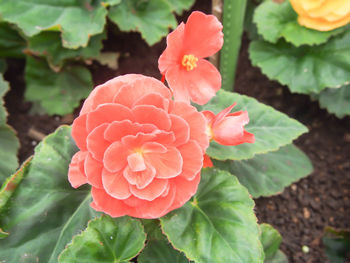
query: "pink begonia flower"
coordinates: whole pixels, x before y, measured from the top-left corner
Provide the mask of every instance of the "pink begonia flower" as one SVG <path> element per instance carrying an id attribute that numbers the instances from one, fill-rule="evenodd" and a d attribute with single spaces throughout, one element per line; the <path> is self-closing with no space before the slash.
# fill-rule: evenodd
<path id="1" fill-rule="evenodd" d="M 159 218 L 172 210 L 180 207 L 195 194 L 200 180 L 200 173 L 203 163 L 203 156 L 209 144 L 209 139 L 206 133 L 206 118 L 192 106 L 183 102 L 173 101 L 171 93 L 163 83 L 153 78 L 134 74 L 130 74 L 115 78 L 95 88 L 86 100 L 78 118 L 74 120 L 72 127 L 72 135 L 80 151 L 74 155 L 70 164 L 68 177 L 69 181 L 74 188 L 87 183 L 92 186 L 92 200 L 91 207 L 114 217 L 127 215 L 140 218 Z"/>
<path id="2" fill-rule="evenodd" d="M 202 111 L 207 120 L 207 133 L 211 140 L 213 140 L 222 145 L 232 146 L 244 143 L 254 143 L 255 139 L 254 135 L 246 131 L 243 126 L 249 122 L 248 111 L 241 111 L 230 113 L 230 112 L 236 104 L 234 104 L 228 107 L 216 115 L 210 111 Z"/>
<path id="3" fill-rule="evenodd" d="M 167 37 L 167 47 L 160 57 L 158 63 L 161 74 L 165 76 L 168 84 L 172 90 L 175 100 L 184 101 L 190 104 L 190 100 L 198 104 L 202 105 L 206 103 L 214 96 L 221 86 L 221 76 L 216 67 L 204 58 L 211 56 L 220 50 L 223 44 L 223 40 L 222 25 L 214 15 L 207 15 L 198 11 L 194 11 L 189 17 L 186 24 L 182 23 L 172 32 Z"/>

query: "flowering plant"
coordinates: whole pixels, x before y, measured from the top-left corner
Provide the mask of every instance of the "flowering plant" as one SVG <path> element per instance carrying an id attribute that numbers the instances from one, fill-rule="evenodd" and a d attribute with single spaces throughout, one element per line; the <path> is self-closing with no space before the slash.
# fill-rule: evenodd
<path id="1" fill-rule="evenodd" d="M 254 213 L 254 202 L 251 197 L 267 196 L 282 191 L 284 187 L 308 174 L 312 167 L 307 157 L 293 145 L 292 141 L 307 130 L 305 126 L 281 113 L 251 98 L 218 89 L 219 73 L 203 58 L 218 51 L 222 43 L 221 24 L 213 16 L 194 11 L 185 24 L 181 24 L 168 38 L 168 46 L 159 60 L 159 68 L 169 84 L 169 88 L 159 80 L 141 75 L 129 74 L 117 77 L 95 88 L 84 103 L 79 115 L 71 127 L 63 126 L 40 143 L 36 148 L 34 157 L 27 160 L 17 172 L 7 179 L 0 191 L 0 238 L 0 259 L 9 262 L 126 262 L 136 257 L 138 262 L 189 262 L 264 262 L 264 244 L 269 233 L 277 231 L 267 225 L 259 226 Z M 200 52 L 190 45 L 185 45 L 177 50 L 172 37 L 180 35 L 185 42 L 196 43 L 197 38 L 192 36 L 207 28 L 208 32 L 201 35 Z M 280 254 L 278 239 L 272 249 L 265 255 L 268 260 Z M 284 178 L 275 167 L 288 162 L 288 169 L 283 165 Z M 189 100 L 202 105 L 190 105 Z M 236 112 L 231 112 L 234 107 L 238 108 Z"/>

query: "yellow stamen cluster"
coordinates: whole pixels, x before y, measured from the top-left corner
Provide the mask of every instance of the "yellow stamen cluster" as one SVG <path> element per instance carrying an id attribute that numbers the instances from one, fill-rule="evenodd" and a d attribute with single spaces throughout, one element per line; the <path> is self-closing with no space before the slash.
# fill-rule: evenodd
<path id="1" fill-rule="evenodd" d="M 189 71 L 190 71 L 197 67 L 196 61 L 197 63 L 198 59 L 198 58 L 191 54 L 187 54 L 189 55 L 184 55 L 182 61 L 182 66 L 184 66 L 188 72 Z"/>

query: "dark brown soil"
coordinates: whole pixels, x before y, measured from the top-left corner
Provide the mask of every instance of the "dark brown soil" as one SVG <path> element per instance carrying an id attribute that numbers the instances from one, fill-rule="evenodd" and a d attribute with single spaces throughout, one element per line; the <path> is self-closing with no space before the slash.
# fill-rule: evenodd
<path id="1" fill-rule="evenodd" d="M 287 88 L 268 80 L 258 69 L 251 66 L 247 55 L 248 41 L 245 37 L 243 44 L 238 67 L 235 91 L 257 98 L 261 102 L 266 103 L 300 121 L 310 128 L 310 132 L 297 140 L 296 144 L 308 154 L 314 165 L 314 172 L 309 177 L 294 184 L 285 190 L 281 195 L 268 198 L 261 198 L 256 201 L 256 211 L 260 223 L 269 223 L 279 230 L 283 237 L 282 249 L 291 262 L 301 263 L 306 262 L 329 262 L 325 256 L 321 239 L 324 227 L 329 226 L 340 228 L 350 228 L 350 158 L 350 118 L 338 119 L 319 108 L 317 102 L 312 102 L 308 96 L 289 93 Z M 11 91 L 6 97 L 6 106 L 9 112 L 9 123 L 17 130 L 22 146 L 19 153 L 20 162 L 24 160 L 32 154 L 37 141 L 27 133 L 31 127 L 45 134 L 52 133 L 61 123 L 69 121 L 69 117 L 29 115 L 31 104 L 23 101 L 24 82 L 23 75 L 24 61 L 10 61 L 10 69 L 4 77 L 11 82 Z M 125 33 L 121 34 L 113 33 L 105 45 L 105 49 L 109 51 L 116 51 L 121 53 L 118 70 L 114 71 L 97 63 L 93 63 L 90 67 L 93 73 L 94 83 L 98 85 L 118 75 L 130 73 L 140 73 L 160 79 L 157 63 L 158 58 L 165 46 L 165 40 L 149 48 L 137 33 Z M 193 8 L 210 13 L 209 1 L 202 1 Z M 308 253 L 302 252 L 302 246 L 310 247 Z"/>

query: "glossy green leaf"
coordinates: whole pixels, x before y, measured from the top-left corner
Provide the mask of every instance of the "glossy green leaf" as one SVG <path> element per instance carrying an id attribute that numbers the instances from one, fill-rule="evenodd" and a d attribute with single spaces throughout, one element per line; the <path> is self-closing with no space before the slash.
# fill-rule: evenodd
<path id="1" fill-rule="evenodd" d="M 7 113 L 4 104 L 3 98 L 9 89 L 9 86 L 0 73 L 0 150 L 0 184 L 2 184 L 6 178 L 12 174 L 16 169 L 18 165 L 17 153 L 19 148 L 19 141 L 14 130 L 6 124 L 7 117 Z"/>
<path id="2" fill-rule="evenodd" d="M 72 241 L 60 255 L 59 260 L 60 263 L 80 262 L 108 262 L 112 263 L 119 262 L 126 262 L 136 256 L 144 248 L 146 237 L 142 225 L 139 220 L 133 219 L 129 217 L 112 218 L 103 214 L 102 216 L 89 222 L 88 227 L 80 234 L 74 237 Z"/>
<path id="3" fill-rule="evenodd" d="M 338 118 L 342 118 L 348 115 L 350 115 L 350 85 L 346 85 L 344 86 L 339 88 L 335 88 L 331 89 L 332 88 L 325 89 L 318 95 L 319 103 L 321 107 L 322 108 L 326 108 L 328 112 L 335 114 Z"/>
<path id="4" fill-rule="evenodd" d="M 288 260 L 284 253 L 280 250 L 279 249 L 280 245 L 282 241 L 282 238 L 278 231 L 268 224 L 262 224 L 260 225 L 261 233 L 261 237 L 260 235 L 261 242 L 264 248 L 265 258 L 265 259 L 264 263 L 288 263 Z"/>
<path id="5" fill-rule="evenodd" d="M 72 112 L 79 105 L 81 100 L 87 97 L 91 91 L 93 86 L 91 73 L 86 67 L 75 65 L 66 65 L 60 72 L 56 73 L 50 69 L 45 60 L 28 57 L 27 60 L 25 76 L 27 86 L 25 94 L 25 98 L 28 100 L 39 103 L 45 110 L 48 114 L 53 115 L 53 114 L 64 115 Z"/>
<path id="6" fill-rule="evenodd" d="M 350 254 L 350 231 L 348 230 L 338 230 L 331 227 L 326 227 L 324 233 L 324 235 L 322 239 L 325 249 L 325 253 L 330 260 L 334 263 L 344 263 L 348 262 L 346 260 Z"/>
<path id="7" fill-rule="evenodd" d="M 186 257 L 198 263 L 209 262 L 235 262 L 239 263 L 254 262 L 256 263 L 263 262 L 263 250 L 259 238 L 259 231 L 256 218 L 253 211 L 254 203 L 246 189 L 240 185 L 237 179 L 227 172 L 216 169 L 207 169 L 202 170 L 200 183 L 196 194 L 193 199 L 180 208 L 171 212 L 164 217 L 160 218 L 163 231 L 167 236 L 169 240 L 175 248 L 185 253 Z"/>
<path id="8" fill-rule="evenodd" d="M 318 93 L 326 87 L 331 88 L 340 87 L 350 82 L 350 29 L 346 33 L 330 40 L 325 44 L 313 47 L 307 46 L 302 46 L 298 48 L 291 45 L 282 40 L 274 44 L 262 41 L 253 41 L 250 46 L 249 51 L 251 61 L 254 66 L 260 67 L 263 73 L 273 80 L 278 80 L 282 85 L 287 85 L 292 92 L 303 93 L 308 94 L 312 92 Z"/>
<path id="9" fill-rule="evenodd" d="M 195 1 L 196 0 L 166 0 L 170 5 L 174 11 L 178 14 L 182 14 L 182 12 L 191 8 Z"/>
<path id="10" fill-rule="evenodd" d="M 251 195 L 255 198 L 262 196 L 271 196 L 282 192 L 284 188 L 304 177 L 310 174 L 313 170 L 311 162 L 307 156 L 299 149 L 291 144 L 280 148 L 277 151 L 256 155 L 252 158 L 247 160 L 243 160 L 227 161 L 223 162 L 214 160 L 214 166 L 228 171 L 236 176 L 242 185 L 246 187 Z"/>
<path id="11" fill-rule="evenodd" d="M 289 1 L 285 1 L 281 3 L 270 0 L 264 2 L 256 8 L 254 16 L 254 21 L 256 24 L 258 29 L 258 33 L 262 35 L 265 40 L 274 43 L 276 43 L 279 38 L 283 37 L 286 41 L 291 43 L 295 46 L 308 45 L 318 45 L 326 42 L 331 37 L 345 31 L 345 27 L 330 31 L 325 32 L 309 29 L 300 25 L 297 20 L 298 15 L 293 9 Z"/>
<path id="12" fill-rule="evenodd" d="M 285 145 L 289 144 L 303 133 L 307 132 L 307 128 L 299 122 L 276 110 L 271 107 L 261 103 L 254 99 L 246 96 L 221 90 L 217 94 L 208 104 L 204 105 L 202 109 L 212 111 L 216 114 L 225 108 L 236 102 L 237 104 L 232 111 L 247 110 L 248 112 L 250 121 L 245 127 L 247 131 L 253 133 L 255 136 L 255 142 L 252 144 L 247 143 L 236 146 L 227 146 L 221 145 L 215 142 L 211 142 L 210 146 L 207 150 L 207 154 L 214 159 L 223 160 L 231 159 L 236 160 L 247 159 L 251 158 L 256 154 L 266 153 L 270 151 L 274 151 Z"/>
<path id="13" fill-rule="evenodd" d="M 71 129 L 67 126 L 62 126 L 54 133 L 48 136 L 36 147 L 34 157 L 29 167 L 23 175 L 22 181 L 19 185 L 4 209 L 0 214 L 0 227 L 10 235 L 0 242 L 0 258 L 8 263 L 29 262 L 41 262 L 56 263 L 59 254 L 67 243 L 71 241 L 73 235 L 77 234 L 86 227 L 88 221 L 98 214 L 89 206 L 91 200 L 89 187 L 82 187 L 74 190 L 70 185 L 67 178 L 68 166 L 73 154 L 78 150 L 70 135 Z"/>
<path id="14" fill-rule="evenodd" d="M 7 23 L 3 22 L 0 22 L 0 57 L 7 57 L 20 58 L 24 57 L 24 55 L 23 51 L 26 47 L 26 43 L 24 39 L 20 36 L 18 32 L 14 29 Z"/>
<path id="15" fill-rule="evenodd" d="M 74 0 L 33 0 L 29 1 L 25 0 L 0 0 L 0 15 L 4 21 L 16 24 L 28 36 L 33 36 L 42 31 L 61 31 L 62 43 L 64 47 L 71 48 L 86 47 L 90 37 L 97 34 L 102 33 L 106 20 L 107 11 L 100 1 Z"/>
<path id="16" fill-rule="evenodd" d="M 161 40 L 161 38 L 167 35 L 170 28 L 176 27 L 177 23 L 175 18 L 172 13 L 171 6 L 164 0 L 141 1 L 137 0 L 123 0 L 120 4 L 112 7 L 109 11 L 108 17 L 123 31 L 139 31 L 146 42 L 150 45 L 152 45 Z"/>
<path id="17" fill-rule="evenodd" d="M 83 48 L 73 49 L 68 49 L 61 46 L 60 39 L 60 33 L 56 32 L 46 32 L 42 32 L 35 36 L 29 39 L 29 46 L 28 48 L 31 53 L 38 56 L 45 56 L 47 59 L 51 67 L 57 71 L 63 66 L 64 61 L 71 59 L 77 60 L 80 59 L 87 59 L 91 58 L 98 57 L 103 46 L 101 41 L 106 38 L 106 33 L 101 34 L 92 36 L 89 42 L 87 47 Z"/>
<path id="18" fill-rule="evenodd" d="M 162 233 L 160 223 L 158 219 L 142 219 L 141 221 L 144 227 L 145 231 L 147 235 L 147 240 L 160 240 L 165 238 L 164 234 Z"/>
<path id="19" fill-rule="evenodd" d="M 147 243 L 146 247 L 141 253 L 138 258 L 138 263 L 187 263 L 191 262 L 184 256 L 184 254 L 174 249 L 171 245 L 171 244 L 166 241 L 166 239 L 161 239 L 163 240 L 154 240 Z"/>

